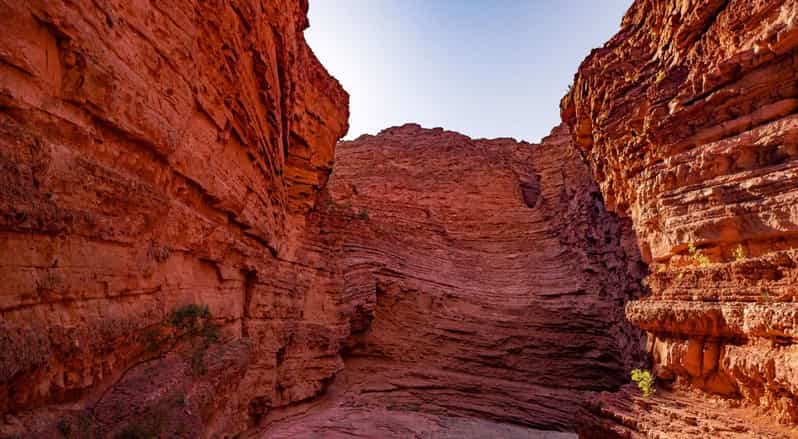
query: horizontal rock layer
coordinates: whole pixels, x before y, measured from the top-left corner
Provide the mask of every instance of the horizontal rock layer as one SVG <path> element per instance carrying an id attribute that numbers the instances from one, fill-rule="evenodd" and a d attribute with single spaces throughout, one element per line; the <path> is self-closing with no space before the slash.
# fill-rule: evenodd
<path id="1" fill-rule="evenodd" d="M 561 103 L 562 117 L 572 129 L 577 147 L 583 151 L 610 209 L 632 219 L 642 255 L 651 268 L 651 296 L 628 305 L 628 319 L 649 333 L 649 345 L 658 377 L 757 405 L 772 421 L 798 424 L 798 356 L 795 346 L 798 323 L 798 105 L 798 3 L 793 0 L 714 0 L 665 2 L 637 0 L 625 16 L 620 32 L 602 48 L 595 50 L 580 66 L 573 87 Z"/>
<path id="2" fill-rule="evenodd" d="M 152 410 L 168 414 L 164 428 L 180 424 L 188 428 L 185 437 L 244 429 L 267 410 L 315 396 L 342 365 L 337 351 L 349 328 L 335 297 L 343 285 L 329 254 L 329 244 L 306 217 L 331 170 L 335 141 L 347 131 L 347 94 L 318 62 L 303 39 L 308 2 L 242 0 L 154 2 L 0 1 L 0 224 L 0 413 L 5 414 L 0 434 L 30 434 L 34 429 L 51 438 L 56 424 L 75 430 L 81 425 L 99 434 L 111 435 L 127 421 Z M 176 346 L 147 347 L 170 330 L 165 323 L 170 311 L 189 304 L 206 304 L 223 334 L 206 352 L 207 374 L 188 374 L 192 341 L 178 337 Z M 185 412 L 192 416 L 172 423 L 170 414 Z"/>
<path id="3" fill-rule="evenodd" d="M 628 369 L 641 360 L 640 335 L 622 317 L 626 298 L 639 296 L 642 271 L 633 241 L 620 238 L 629 235 L 629 227 L 604 210 L 598 190 L 571 144 L 567 130 L 559 128 L 539 146 L 508 139 L 474 140 L 457 133 L 410 124 L 338 144 L 334 171 L 320 207 L 328 219 L 324 226 L 343 243 L 339 258 L 345 282 L 343 295 L 351 308 L 351 334 L 344 351 L 345 369 L 329 390 L 336 395 L 328 406 L 307 410 L 307 416 L 285 420 L 278 416 L 264 419 L 262 438 L 278 432 L 323 436 L 332 431 L 358 433 L 353 424 L 380 425 L 393 424 L 381 415 L 386 408 L 398 413 L 393 437 L 402 437 L 404 412 L 463 417 L 513 423 L 546 430 L 574 430 L 584 403 L 598 391 L 615 389 L 627 382 Z"/>
<path id="4" fill-rule="evenodd" d="M 344 401 L 332 407 L 317 405 L 306 407 L 307 414 L 298 413 L 294 416 L 301 416 L 298 420 L 280 423 L 264 432 L 245 437 L 251 438 L 264 437 L 271 439 L 309 439 L 322 437 L 326 439 L 343 439 L 355 437 L 404 438 L 410 437 L 424 439 L 453 439 L 495 437 L 505 439 L 575 439 L 578 435 L 571 433 L 536 430 L 519 426 L 470 417 L 436 415 L 412 411 L 390 410 L 378 407 L 355 407 L 347 406 L 353 401 Z"/>
<path id="5" fill-rule="evenodd" d="M 738 401 L 721 397 L 707 395 L 701 391 L 670 391 L 661 387 L 655 395 L 645 398 L 634 385 L 630 384 L 617 393 L 605 393 L 589 403 L 589 411 L 595 420 L 579 432 L 579 437 L 585 439 L 602 439 L 618 437 L 627 438 L 642 438 L 647 437 L 677 439 L 685 439 L 710 437 L 715 438 L 737 438 L 782 439 L 795 437 L 795 430 L 791 427 L 774 423 L 769 413 L 758 413 L 749 407 L 741 406 Z"/>

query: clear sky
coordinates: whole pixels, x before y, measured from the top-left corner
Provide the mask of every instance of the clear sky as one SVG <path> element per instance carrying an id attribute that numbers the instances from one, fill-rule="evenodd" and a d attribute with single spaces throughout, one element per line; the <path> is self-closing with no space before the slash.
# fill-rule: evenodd
<path id="1" fill-rule="evenodd" d="M 633 0 L 310 0 L 310 27 L 305 33 L 307 41 L 321 61 L 350 94 L 350 129 L 346 138 L 351 139 L 365 133 L 374 134 L 384 128 L 414 121 L 425 127 L 442 127 L 474 137 L 513 137 L 536 142 L 559 123 L 559 101 L 566 91 L 579 64 L 592 48 L 602 46 L 619 28 L 621 18 Z"/>

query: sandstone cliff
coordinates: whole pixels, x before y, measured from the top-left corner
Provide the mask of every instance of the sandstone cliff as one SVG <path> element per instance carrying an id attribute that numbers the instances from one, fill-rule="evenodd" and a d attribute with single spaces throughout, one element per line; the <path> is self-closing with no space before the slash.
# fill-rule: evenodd
<path id="1" fill-rule="evenodd" d="M 347 95 L 316 59 L 305 42 L 307 0 L 181 0 L 174 2 L 0 0 L 0 321 L 0 437 L 112 437 L 122 433 L 174 437 L 222 437 L 245 431 L 248 437 L 312 437 L 356 434 L 406 437 L 413 434 L 529 437 L 532 428 L 568 430 L 581 426 L 584 437 L 789 437 L 798 422 L 798 115 L 798 3 L 794 0 L 637 0 L 625 16 L 620 33 L 584 61 L 561 108 L 565 122 L 538 146 L 509 139 L 484 140 L 410 124 L 335 145 L 347 129 Z M 661 387 L 656 397 L 644 401 L 628 382 L 628 370 L 644 361 L 648 352 Z M 644 294 L 640 282 L 646 273 L 650 296 L 626 305 Z"/>
<path id="2" fill-rule="evenodd" d="M 335 142 L 347 129 L 348 97 L 338 83 L 327 74 L 303 40 L 308 2 L 239 0 L 165 2 L 0 0 L 0 225 L 0 413 L 5 414 L 0 435 L 37 431 L 51 438 L 56 428 L 110 437 L 121 428 L 141 428 L 158 413 L 164 434 L 196 437 L 197 432 L 238 431 L 255 422 L 264 411 L 315 396 L 342 365 L 337 352 L 348 326 L 333 296 L 342 288 L 325 244 L 306 217 L 331 170 Z M 203 310 L 192 305 L 208 304 L 213 323 L 221 327 L 219 339 L 197 353 L 194 338 L 168 323 L 172 310 Z"/>
<path id="3" fill-rule="evenodd" d="M 692 388 L 723 397 L 715 404 L 722 408 L 747 403 L 757 406 L 761 415 L 793 426 L 798 420 L 798 248 L 798 6 L 794 0 L 675 1 L 637 0 L 626 14 L 619 34 L 584 60 L 560 109 L 602 190 L 609 209 L 632 219 L 640 250 L 652 273 L 647 279 L 652 295 L 626 307 L 629 321 L 648 332 L 649 351 L 661 382 L 675 381 L 680 388 Z M 699 419 L 713 412 L 712 404 L 699 395 L 691 404 L 705 404 L 681 430 L 678 422 L 650 416 L 629 407 L 606 410 L 618 414 L 618 432 L 680 430 L 685 434 L 704 434 L 711 423 Z M 737 433 L 746 437 L 757 436 L 744 423 Z M 675 406 L 691 405 L 681 400 Z"/>
<path id="4" fill-rule="evenodd" d="M 633 241 L 620 238 L 631 235 L 629 228 L 604 209 L 598 190 L 564 128 L 557 128 L 541 145 L 518 143 L 511 139 L 473 140 L 458 133 L 408 124 L 337 145 L 335 168 L 320 209 L 328 218 L 329 233 L 342 239 L 342 252 L 338 256 L 344 278 L 344 296 L 352 308 L 351 338 L 346 342 L 344 371 L 336 378 L 327 401 L 301 410 L 305 416 L 282 423 L 280 417 L 268 420 L 264 437 L 346 437 L 344 433 L 401 437 L 437 430 L 428 425 L 457 425 L 450 416 L 514 423 L 542 429 L 573 430 L 585 402 L 602 390 L 614 390 L 628 381 L 628 370 L 641 359 L 640 335 L 622 317 L 626 298 L 639 296 L 642 267 Z M 493 424 L 473 420 L 471 437 L 513 435 Z"/>

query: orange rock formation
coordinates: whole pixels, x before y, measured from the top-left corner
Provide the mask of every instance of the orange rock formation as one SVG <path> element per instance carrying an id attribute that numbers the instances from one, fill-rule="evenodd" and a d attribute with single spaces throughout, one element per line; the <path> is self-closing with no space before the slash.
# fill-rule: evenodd
<path id="1" fill-rule="evenodd" d="M 642 254 L 653 273 L 647 279 L 652 295 L 627 306 L 628 320 L 648 332 L 648 345 L 659 378 L 724 397 L 723 404 L 751 403 L 759 407 L 759 413 L 787 424 L 798 423 L 798 267 L 798 52 L 798 4 L 794 1 L 734 1 L 664 2 L 637 0 L 626 15 L 620 32 L 602 48 L 594 51 L 581 65 L 572 89 L 562 102 L 562 118 L 573 128 L 575 143 L 585 154 L 610 209 L 632 219 Z"/>
<path id="2" fill-rule="evenodd" d="M 40 429 L 44 437 L 52 437 L 59 418 L 76 430 L 81 422 L 100 436 L 110 436 L 154 412 L 166 413 L 165 428 L 204 428 L 207 433 L 243 430 L 266 410 L 315 396 L 341 367 L 337 346 L 346 333 L 331 293 L 340 289 L 341 281 L 330 268 L 330 257 L 306 216 L 331 171 L 335 141 L 347 131 L 347 94 L 317 61 L 303 39 L 308 2 L 282 1 L 151 2 L 0 1 L 0 279 L 0 412 L 7 414 L 0 435 Z M 206 304 L 223 334 L 205 353 L 208 372 L 197 377 L 188 373 L 193 341 L 169 336 L 168 313 L 190 304 Z M 154 347 L 153 342 L 165 337 L 177 344 Z"/>
<path id="3" fill-rule="evenodd" d="M 798 115 L 798 3 L 794 0 L 636 0 L 617 35 L 585 60 L 561 106 L 564 123 L 538 146 L 509 139 L 475 140 L 453 132 L 410 124 L 335 145 L 347 130 L 348 95 L 320 64 L 304 41 L 308 0 L 182 0 L 171 2 L 0 0 L 0 333 L 0 437 L 231 437 L 406 436 L 411 435 L 537 437 L 534 429 L 579 431 L 583 437 L 791 437 L 798 422 Z M 648 400 L 629 384 L 628 369 L 652 361 L 660 391 Z"/>

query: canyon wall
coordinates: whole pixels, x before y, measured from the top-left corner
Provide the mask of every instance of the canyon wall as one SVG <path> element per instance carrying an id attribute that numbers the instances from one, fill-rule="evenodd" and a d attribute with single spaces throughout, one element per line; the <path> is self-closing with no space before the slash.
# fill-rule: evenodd
<path id="1" fill-rule="evenodd" d="M 574 140 L 589 164 L 610 210 L 631 218 L 643 257 L 652 273 L 647 280 L 652 295 L 627 306 L 626 315 L 632 323 L 646 331 L 656 373 L 662 383 L 674 380 L 679 388 L 698 389 L 729 408 L 746 402 L 757 407 L 760 414 L 788 425 L 798 423 L 798 145 L 798 1 L 734 0 L 673 1 L 637 0 L 624 17 L 620 32 L 583 62 L 561 106 L 563 119 L 572 129 Z M 639 429 L 643 413 L 618 417 L 622 431 Z M 694 419 L 682 432 L 700 431 Z M 679 429 L 670 417 L 657 422 Z M 756 435 L 742 427 L 740 435 Z"/>
<path id="2" fill-rule="evenodd" d="M 628 381 L 628 371 L 642 360 L 641 334 L 624 320 L 623 307 L 629 297 L 639 297 L 644 267 L 637 254 L 630 227 L 605 210 L 598 191 L 564 127 L 557 128 L 539 146 L 510 139 L 474 140 L 458 133 L 408 124 L 337 145 L 336 166 L 320 206 L 330 234 L 342 240 L 340 260 L 346 300 L 352 308 L 351 333 L 344 350 L 345 367 L 329 390 L 331 397 L 287 420 L 267 419 L 264 437 L 346 437 L 344 433 L 401 437 L 463 427 L 450 416 L 524 425 L 531 428 L 574 431 L 584 403 L 601 390 L 615 390 Z M 470 437 L 513 435 L 491 423 L 472 420 Z"/>
<path id="3" fill-rule="evenodd" d="M 524 427 L 570 431 L 581 424 L 584 436 L 689 435 L 784 437 L 791 433 L 765 424 L 798 424 L 798 114 L 798 2 L 765 0 L 635 1 L 616 37 L 586 58 L 560 108 L 565 122 L 538 146 L 509 139 L 484 140 L 410 124 L 335 145 L 347 130 L 348 97 L 305 44 L 307 1 L 230 0 L 158 2 L 34 0 L 0 0 L 0 351 L 0 436 L 85 437 L 154 432 L 169 437 L 223 437 L 249 429 L 247 437 L 294 437 L 381 432 L 394 437 L 437 429 L 488 436 L 525 434 Z M 641 364 L 649 352 L 661 391 L 646 403 L 628 384 L 628 369 Z M 651 295 L 640 299 L 645 273 Z"/>
<path id="4" fill-rule="evenodd" d="M 308 2 L 239 0 L 161 2 L 0 0 L 0 239 L 0 412 L 0 434 L 55 436 L 55 425 L 63 434 L 111 436 L 121 429 L 146 429 L 157 414 L 160 432 L 170 437 L 243 430 L 271 409 L 315 396 L 342 366 L 338 351 L 350 324 L 336 296 L 343 286 L 324 239 L 309 214 L 331 171 L 335 141 L 347 131 L 348 97 L 336 80 L 329 76 L 304 42 Z M 200 341 L 190 328 L 201 320 L 208 330 Z"/>

